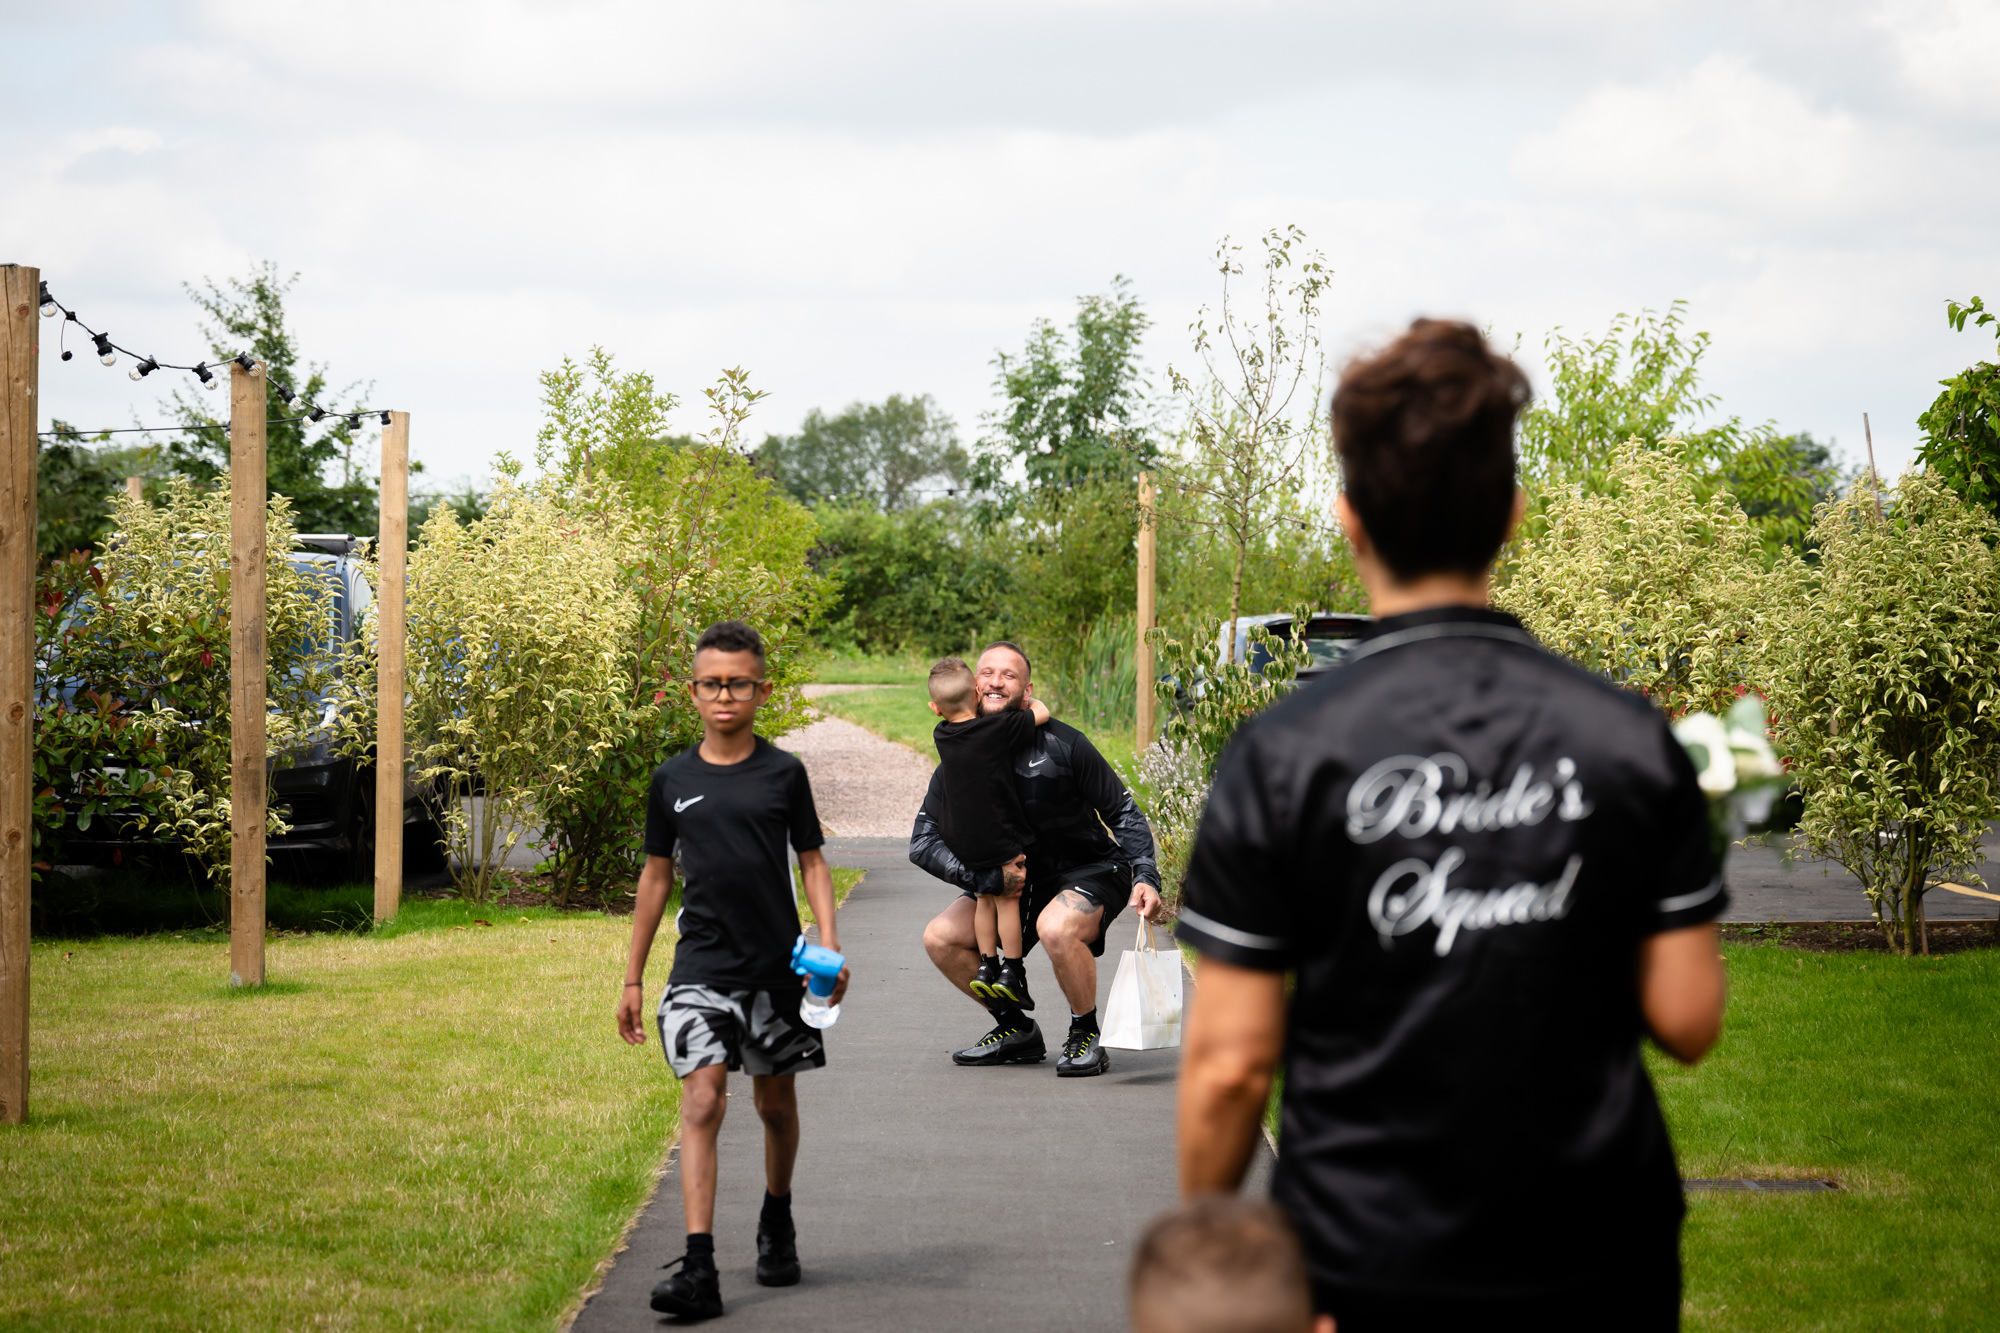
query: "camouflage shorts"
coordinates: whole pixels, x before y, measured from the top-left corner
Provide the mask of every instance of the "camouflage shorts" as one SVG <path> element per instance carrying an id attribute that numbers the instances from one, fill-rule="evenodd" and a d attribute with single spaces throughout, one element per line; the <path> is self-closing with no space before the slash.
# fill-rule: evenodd
<path id="1" fill-rule="evenodd" d="M 657 1020 L 665 1055 L 676 1077 L 685 1078 L 696 1069 L 716 1065 L 757 1076 L 784 1075 L 825 1065 L 823 1033 L 805 1024 L 799 1016 L 800 989 L 719 989 L 699 984 L 669 985 L 660 1003 Z"/>

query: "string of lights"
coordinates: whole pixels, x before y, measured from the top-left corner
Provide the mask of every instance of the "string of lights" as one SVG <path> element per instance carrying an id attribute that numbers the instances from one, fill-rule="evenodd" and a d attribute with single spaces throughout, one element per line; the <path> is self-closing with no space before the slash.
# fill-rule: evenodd
<path id="1" fill-rule="evenodd" d="M 112 434 L 131 433 L 176 433 L 206 430 L 229 430 L 229 423 L 187 423 L 163 426 L 86 429 L 70 427 L 64 429 L 37 432 L 40 438 L 83 439 Z M 389 410 L 368 408 L 350 412 L 327 414 L 335 418 L 344 418 L 352 429 L 359 429 L 362 418 L 379 416 L 382 425 L 389 425 Z M 310 416 L 266 418 L 266 425 L 309 423 L 317 419 Z"/>
<path id="2" fill-rule="evenodd" d="M 128 377 L 137 383 L 158 370 L 177 370 L 192 373 L 205 391 L 218 389 L 221 381 L 216 372 L 232 362 L 252 374 L 263 374 L 263 365 L 246 350 L 217 362 L 199 361 L 191 365 L 163 362 L 151 355 L 141 355 L 113 341 L 109 334 L 93 328 L 51 294 L 47 280 L 40 281 L 41 313 L 45 320 L 63 316 L 59 337 L 60 359 L 68 362 L 76 354 L 66 346 L 68 324 L 74 323 L 91 339 L 101 365 L 115 367 L 120 353 L 134 361 Z M 379 415 L 382 425 L 389 425 L 389 412 L 377 409 L 344 411 L 322 407 L 287 385 L 272 381 L 269 387 L 296 416 L 270 419 L 266 424 L 284 424 L 292 422 L 320 423 L 330 417 L 345 418 L 350 429 L 360 429 L 361 417 Z M 227 426 L 184 425 L 154 428 L 115 428 L 111 431 L 77 432 L 83 434 L 223 429 Z M 56 433 L 41 432 L 46 437 Z"/>

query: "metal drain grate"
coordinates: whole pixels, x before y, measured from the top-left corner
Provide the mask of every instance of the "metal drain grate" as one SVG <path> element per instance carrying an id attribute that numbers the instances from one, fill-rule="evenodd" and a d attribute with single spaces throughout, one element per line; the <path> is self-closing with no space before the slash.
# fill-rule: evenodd
<path id="1" fill-rule="evenodd" d="M 1837 1192 L 1841 1188 L 1836 1181 L 1828 1179 L 1776 1179 L 1714 1178 L 1683 1180 L 1683 1186 L 1686 1191 L 1713 1192 Z"/>

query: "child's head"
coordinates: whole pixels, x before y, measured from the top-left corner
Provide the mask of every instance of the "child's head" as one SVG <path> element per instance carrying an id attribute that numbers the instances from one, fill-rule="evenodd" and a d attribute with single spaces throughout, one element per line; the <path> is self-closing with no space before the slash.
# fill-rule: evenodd
<path id="1" fill-rule="evenodd" d="M 1423 319 L 1375 356 L 1358 359 L 1344 369 L 1332 401 L 1332 431 L 1341 466 L 1343 496 L 1390 576 L 1404 583 L 1432 573 L 1482 575 L 1506 539 L 1516 504 L 1514 424 L 1531 395 L 1527 379 L 1512 362 L 1492 350 L 1477 329 L 1466 323 Z"/>
<path id="2" fill-rule="evenodd" d="M 1133 1333 L 1313 1333 L 1330 1326 L 1330 1319 L 1315 1320 L 1305 1265 L 1299 1243 L 1283 1215 L 1271 1203 L 1208 1193 L 1154 1220 L 1141 1238 L 1128 1280 Z"/>
<path id="3" fill-rule="evenodd" d="M 690 690 L 707 732 L 730 736 L 751 725 L 757 707 L 769 696 L 772 687 L 766 678 L 765 648 L 759 632 L 741 621 L 729 620 L 710 625 L 697 642 Z"/>
<path id="4" fill-rule="evenodd" d="M 930 669 L 928 685 L 932 711 L 948 720 L 959 721 L 976 713 L 976 698 L 973 672 L 962 658 L 952 656 L 940 660 Z"/>

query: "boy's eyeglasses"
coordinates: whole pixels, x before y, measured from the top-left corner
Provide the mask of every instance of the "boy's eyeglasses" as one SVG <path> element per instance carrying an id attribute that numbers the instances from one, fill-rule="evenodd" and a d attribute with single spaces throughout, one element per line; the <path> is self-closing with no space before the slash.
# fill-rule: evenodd
<path id="1" fill-rule="evenodd" d="M 692 682 L 694 697 L 701 701 L 714 701 L 722 697 L 725 692 L 734 701 L 748 701 L 753 698 L 758 687 L 765 682 L 759 680 L 740 678 L 727 681 L 712 679 L 697 679 Z"/>

